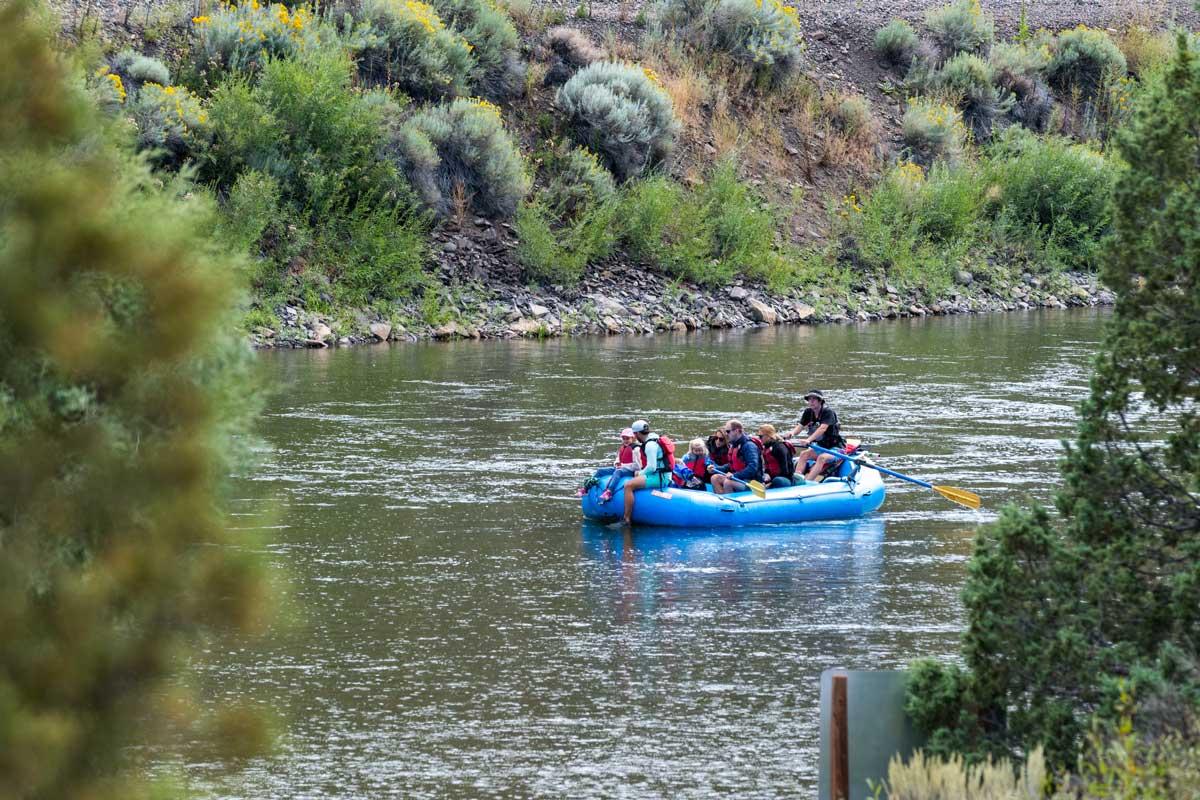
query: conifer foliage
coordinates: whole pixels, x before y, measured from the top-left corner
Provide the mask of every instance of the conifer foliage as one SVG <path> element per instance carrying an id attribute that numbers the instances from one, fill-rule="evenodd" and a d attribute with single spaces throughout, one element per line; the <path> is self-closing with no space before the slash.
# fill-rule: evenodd
<path id="1" fill-rule="evenodd" d="M 1200 636 L 1200 294 L 1200 66 L 1182 38 L 1174 61 L 1162 79 L 1149 88 L 1118 146 L 1129 167 L 1119 178 L 1114 193 L 1114 235 L 1101 277 L 1119 297 L 1096 366 L 1089 397 L 1082 406 L 1078 437 L 1064 460 L 1064 486 L 1057 496 L 1059 521 L 1042 509 L 1007 509 L 998 523 L 980 532 L 964 595 L 969 625 L 964 641 L 965 670 L 924 662 L 915 666 L 908 709 L 933 738 L 934 750 L 1018 754 L 1044 742 L 1052 762 L 1071 767 L 1089 715 L 1109 713 L 1115 707 L 1121 680 L 1131 681 L 1142 708 L 1141 723 L 1162 729 L 1164 708 L 1175 720 L 1194 710 L 1200 691 L 1196 668 Z M 1171 431 L 1162 442 L 1162 423 Z"/>
<path id="2" fill-rule="evenodd" d="M 212 203 L 150 173 L 147 165 L 105 140 L 97 112 L 82 100 L 23 1 L 0 7 L 0 218 L 0 590 L 0 792 L 7 797 L 131 798 L 150 794 L 130 762 L 133 745 L 159 737 L 183 716 L 167 686 L 198 635 L 249 626 L 258 621 L 263 585 L 255 559 L 235 553 L 216 501 L 229 468 L 230 432 L 242 430 L 249 409 L 238 368 L 247 356 L 224 312 L 231 307 L 228 260 L 212 242 Z M 252 717 L 236 711 L 223 718 L 254 739 Z"/>

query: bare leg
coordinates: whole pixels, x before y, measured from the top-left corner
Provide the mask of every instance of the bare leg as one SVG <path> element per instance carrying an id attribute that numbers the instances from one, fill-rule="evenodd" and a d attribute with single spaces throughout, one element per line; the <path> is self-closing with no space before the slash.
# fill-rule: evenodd
<path id="1" fill-rule="evenodd" d="M 631 524 L 634 505 L 634 490 L 646 487 L 646 479 L 644 475 L 639 474 L 625 484 L 624 489 L 624 512 L 623 521 L 627 524 Z"/>
<path id="2" fill-rule="evenodd" d="M 820 476 L 826 465 L 833 461 L 835 457 L 828 454 L 822 453 L 817 458 L 812 468 L 805 477 L 807 481 L 814 481 Z"/>

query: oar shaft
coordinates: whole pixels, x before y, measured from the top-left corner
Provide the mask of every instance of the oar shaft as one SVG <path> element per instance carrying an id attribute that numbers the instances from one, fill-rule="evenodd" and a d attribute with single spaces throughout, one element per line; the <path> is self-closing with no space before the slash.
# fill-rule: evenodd
<path id="1" fill-rule="evenodd" d="M 905 475 L 864 460 L 862 458 L 837 452 L 811 443 L 809 447 L 817 452 L 830 454 L 839 458 L 844 458 L 880 472 L 897 478 L 926 488 L 933 489 L 934 487 L 931 483 Z"/>

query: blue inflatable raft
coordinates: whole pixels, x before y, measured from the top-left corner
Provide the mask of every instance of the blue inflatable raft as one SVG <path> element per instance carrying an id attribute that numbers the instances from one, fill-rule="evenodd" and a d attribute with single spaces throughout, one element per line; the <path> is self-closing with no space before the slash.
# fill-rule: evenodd
<path id="1" fill-rule="evenodd" d="M 877 510 L 885 499 L 885 489 L 880 472 L 844 460 L 836 476 L 828 477 L 822 482 L 768 490 L 762 499 L 749 491 L 719 496 L 710 490 L 704 491 L 669 488 L 661 490 L 640 489 L 635 494 L 633 522 L 643 525 L 702 528 L 789 523 L 857 518 Z M 581 500 L 583 516 L 602 522 L 614 522 L 621 518 L 623 511 L 623 487 L 628 478 L 622 478 L 609 502 L 600 502 L 600 496 L 613 472 L 611 467 L 598 470 Z"/>

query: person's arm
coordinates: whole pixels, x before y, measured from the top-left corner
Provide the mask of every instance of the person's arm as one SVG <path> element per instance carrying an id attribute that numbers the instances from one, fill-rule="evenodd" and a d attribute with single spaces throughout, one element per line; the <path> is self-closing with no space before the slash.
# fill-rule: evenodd
<path id="1" fill-rule="evenodd" d="M 829 427 L 828 423 L 823 423 L 816 428 L 810 435 L 800 441 L 800 444 L 806 446 L 811 445 L 814 441 L 818 441 L 822 438 Z"/>

